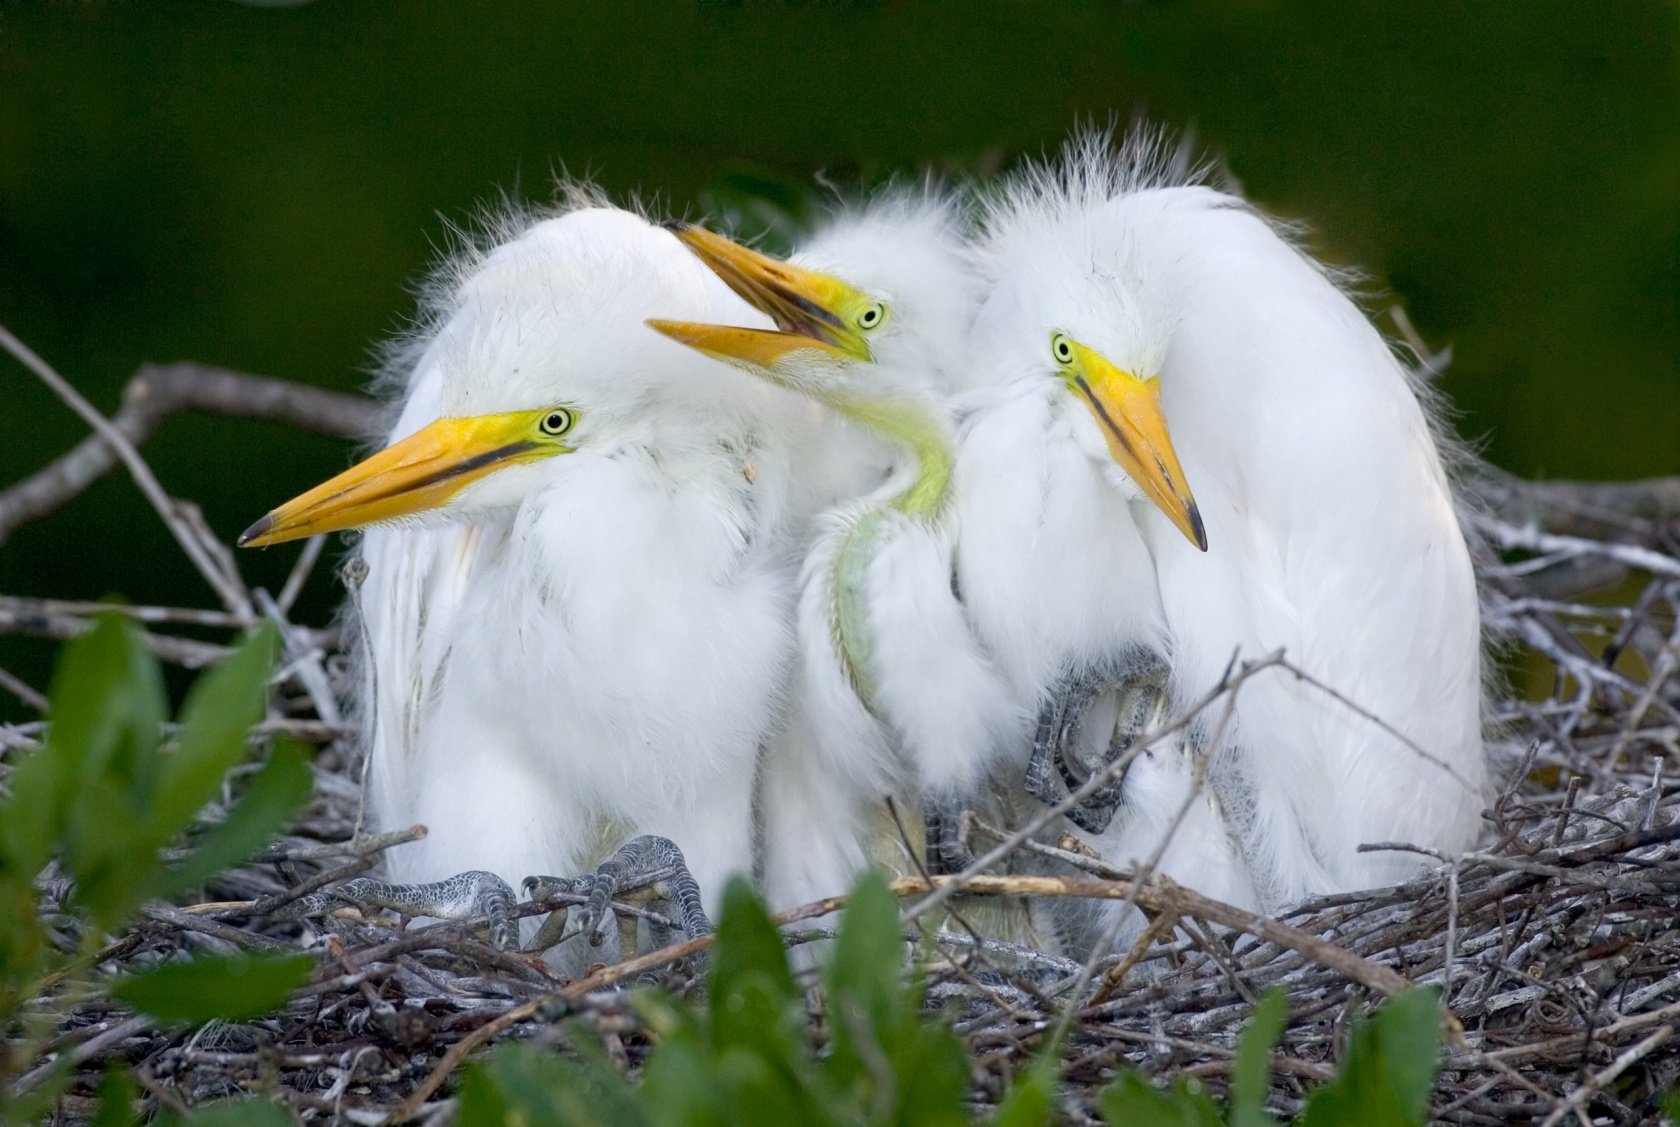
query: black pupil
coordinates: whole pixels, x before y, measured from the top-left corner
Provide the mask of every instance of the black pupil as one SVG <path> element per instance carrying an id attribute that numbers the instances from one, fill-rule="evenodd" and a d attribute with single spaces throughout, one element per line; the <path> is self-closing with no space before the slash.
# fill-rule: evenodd
<path id="1" fill-rule="evenodd" d="M 558 413 L 551 413 L 546 420 L 547 428 L 552 431 L 557 431 L 563 429 L 564 418 L 562 414 Z"/>

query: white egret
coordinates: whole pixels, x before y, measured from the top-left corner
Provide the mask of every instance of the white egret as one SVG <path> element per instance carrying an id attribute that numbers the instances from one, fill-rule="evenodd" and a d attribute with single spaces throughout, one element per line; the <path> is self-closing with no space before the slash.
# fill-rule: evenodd
<path id="1" fill-rule="evenodd" d="M 678 842 L 708 903 L 731 873 L 750 873 L 754 772 L 791 656 L 792 593 L 781 538 L 796 509 L 787 445 L 762 445 L 759 433 L 796 434 L 809 405 L 676 345 L 643 324 L 653 313 L 751 323 L 762 322 L 667 232 L 626 211 L 591 205 L 528 226 L 486 254 L 458 266 L 432 312 L 433 328 L 417 348 L 392 446 L 259 520 L 240 542 L 258 545 L 359 525 L 406 522 L 369 531 L 361 550 L 369 568 L 360 601 L 366 631 L 372 792 L 377 819 L 389 828 L 424 822 L 430 835 L 393 853 L 390 874 L 401 882 L 442 882 L 380 893 L 379 899 L 430 916 L 506 911 L 506 881 L 541 873 L 585 874 L 626 838 L 639 844 L 607 867 L 671 861 L 659 838 Z M 603 904 L 612 880 L 594 885 Z"/>
<path id="2" fill-rule="evenodd" d="M 767 754 L 761 788 L 765 843 L 764 882 L 772 905 L 789 905 L 845 891 L 870 860 L 902 872 L 910 867 L 882 800 L 895 797 L 908 823 L 917 817 L 923 795 L 937 808 L 972 793 L 992 755 L 1024 740 L 1027 723 L 967 626 L 952 590 L 951 465 L 954 433 L 944 393 L 973 310 L 959 214 L 948 199 L 931 190 L 886 196 L 836 217 L 784 263 L 696 227 L 680 227 L 677 234 L 739 294 L 776 320 L 777 330 L 668 320 L 649 322 L 670 336 L 812 398 L 898 447 L 885 481 L 825 513 L 804 558 L 798 621 L 800 667 L 787 724 Z"/>
<path id="3" fill-rule="evenodd" d="M 1168 701 L 1180 707 L 1219 684 L 1235 653 L 1254 660 L 1274 650 L 1368 714 L 1279 669 L 1259 674 L 1242 687 L 1210 761 L 1209 783 L 1160 861 L 1161 872 L 1211 895 L 1270 910 L 1309 894 L 1380 885 L 1414 873 L 1417 857 L 1356 850 L 1360 843 L 1394 839 L 1454 851 L 1475 839 L 1486 773 L 1480 736 L 1481 650 L 1475 580 L 1426 402 L 1390 349 L 1332 277 L 1240 197 L 1207 186 L 1148 135 L 1136 134 L 1117 152 L 1105 136 L 1076 141 L 1059 161 L 1017 174 L 991 202 L 977 260 L 986 290 L 975 325 L 957 472 L 960 587 L 974 625 L 1022 699 L 1054 715 L 1069 683 L 1124 684 L 1135 669 L 1161 668 Z M 1147 858 L 1197 780 L 1186 746 L 1156 747 L 1129 767 L 1116 811 L 1094 810 L 1092 842 L 1119 864 Z M 1112 705 L 1085 718 L 1100 750 L 1115 724 Z M 1195 740 L 1212 739 L 1211 717 Z"/>

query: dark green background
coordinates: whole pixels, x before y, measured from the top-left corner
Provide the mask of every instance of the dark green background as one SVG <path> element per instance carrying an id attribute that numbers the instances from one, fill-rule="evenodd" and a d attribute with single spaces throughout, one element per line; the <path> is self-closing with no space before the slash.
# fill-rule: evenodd
<path id="1" fill-rule="evenodd" d="M 561 162 L 621 193 L 640 188 L 677 211 L 742 167 L 806 185 L 816 169 L 843 183 L 922 165 L 980 168 L 1053 147 L 1077 120 L 1141 112 L 1196 133 L 1267 207 L 1312 221 L 1323 255 L 1365 267 L 1405 305 L 1428 341 L 1455 350 L 1445 387 L 1461 412 L 1457 423 L 1499 464 L 1526 475 L 1614 477 L 1674 472 L 1680 445 L 1680 71 L 1675 3 L 1274 3 L 725 5 L 316 3 L 295 8 L 206 3 L 0 5 L 0 318 L 108 410 L 137 362 L 189 358 L 342 388 L 357 387 L 371 347 L 412 308 L 407 288 L 444 240 L 445 226 L 503 190 L 541 199 Z M 0 547 L 0 592 L 184 603 L 211 599 L 124 475 Z M 347 464 L 346 445 L 257 424 L 176 419 L 146 450 L 168 489 L 200 501 L 213 527 L 229 538 L 269 506 Z M 0 483 L 10 482 L 81 437 L 83 427 L 14 363 L 0 360 Z M 0 637 L 0 663 L 40 683 L 47 646 Z M 277 587 L 294 549 L 240 556 L 251 580 Z M 318 619 L 335 598 L 323 570 L 302 612 Z"/>

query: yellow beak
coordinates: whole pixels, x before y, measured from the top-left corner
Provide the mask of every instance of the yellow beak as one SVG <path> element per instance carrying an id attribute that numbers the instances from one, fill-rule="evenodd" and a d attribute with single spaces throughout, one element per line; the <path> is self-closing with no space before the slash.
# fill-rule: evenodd
<path id="1" fill-rule="evenodd" d="M 846 320 L 845 310 L 869 305 L 869 299 L 840 280 L 795 266 L 751 250 L 703 228 L 686 223 L 668 223 L 667 228 L 744 300 L 770 317 L 778 327 L 773 331 L 651 318 L 647 325 L 675 340 L 720 359 L 763 369 L 773 368 L 795 351 L 810 350 L 842 362 L 872 360 L 872 355 L 860 331 Z"/>
<path id="2" fill-rule="evenodd" d="M 827 355 L 840 362 L 851 362 L 847 354 L 827 343 L 789 332 L 660 319 L 648 319 L 645 324 L 666 336 L 714 358 L 730 363 L 739 363 L 764 372 L 774 372 L 780 363 L 796 352 L 803 350 Z"/>
<path id="3" fill-rule="evenodd" d="M 1205 527 L 1173 447 L 1160 403 L 1158 378 L 1141 379 L 1116 367 L 1099 353 L 1075 344 L 1075 358 L 1066 373 L 1070 385 L 1083 397 L 1101 427 L 1111 456 L 1192 543 L 1205 552 L 1208 546 Z"/>
<path id="4" fill-rule="evenodd" d="M 470 484 L 508 465 L 540 459 L 571 449 L 542 433 L 538 421 L 555 413 L 547 410 L 438 420 L 409 437 L 377 453 L 325 483 L 276 508 L 240 535 L 237 544 L 242 547 L 266 546 L 313 535 L 374 524 L 441 507 Z"/>

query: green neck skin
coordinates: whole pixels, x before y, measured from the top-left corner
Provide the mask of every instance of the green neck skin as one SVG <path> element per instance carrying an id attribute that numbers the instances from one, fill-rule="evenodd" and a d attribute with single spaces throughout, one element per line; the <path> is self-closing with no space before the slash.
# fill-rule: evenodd
<path id="1" fill-rule="evenodd" d="M 866 574 L 879 540 L 884 531 L 886 510 L 894 510 L 911 519 L 931 524 L 943 515 L 949 500 L 954 455 L 940 422 L 924 405 L 909 399 L 872 399 L 857 395 L 829 394 L 821 397 L 827 405 L 880 435 L 904 445 L 917 457 L 918 471 L 913 481 L 881 506 L 864 513 L 847 534 L 840 548 L 834 572 L 834 629 L 839 654 L 860 701 L 873 713 L 874 680 L 871 670 L 872 641 L 867 628 Z"/>
<path id="2" fill-rule="evenodd" d="M 924 404 L 908 398 L 876 398 L 846 393 L 830 393 L 821 397 L 826 404 L 875 433 L 903 445 L 916 456 L 919 471 L 910 485 L 887 503 L 893 508 L 911 518 L 932 520 L 942 516 L 949 500 L 954 454 L 939 420 Z"/>

